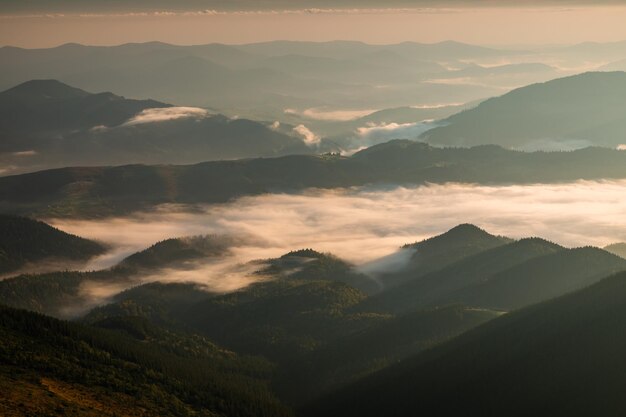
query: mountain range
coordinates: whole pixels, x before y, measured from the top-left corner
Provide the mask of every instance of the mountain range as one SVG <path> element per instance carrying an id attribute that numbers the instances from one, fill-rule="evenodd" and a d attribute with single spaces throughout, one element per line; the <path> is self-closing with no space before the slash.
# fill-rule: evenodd
<path id="1" fill-rule="evenodd" d="M 366 102 L 378 109 L 419 104 L 415 97 L 424 97 L 425 103 L 464 102 L 494 95 L 501 90 L 496 86 L 465 85 L 455 88 L 445 85 L 424 82 L 450 72 L 442 63 L 463 68 L 466 60 L 501 59 L 517 53 L 448 41 L 435 44 L 404 43 L 393 45 L 369 45 L 361 42 L 339 41 L 321 43 L 279 41 L 244 45 L 213 44 L 189 46 L 179 46 L 156 42 L 105 47 L 69 44 L 47 49 L 28 49 L 5 47 L 0 49 L 0 88 L 6 88 L 32 79 L 53 78 L 89 91 L 108 91 L 132 97 L 150 97 L 166 102 L 213 108 L 232 116 L 237 114 L 250 118 L 282 121 L 280 117 L 287 108 L 307 109 L 313 107 L 358 108 Z M 516 75 L 519 85 L 556 76 L 554 71 L 544 74 L 530 73 L 524 68 L 519 68 Z M 384 89 L 379 88 L 380 84 L 390 85 Z"/>
<path id="2" fill-rule="evenodd" d="M 550 331 L 534 332 L 538 322 L 554 330 L 550 320 L 564 320 L 575 328 L 598 322 L 593 314 L 608 314 L 618 308 L 617 296 L 623 277 L 603 278 L 626 268 L 626 261 L 599 248 L 568 249 L 539 238 L 513 239 L 493 235 L 473 225 L 462 224 L 440 235 L 399 248 L 414 253 L 405 267 L 371 277 L 335 256 L 310 249 L 296 249 L 279 257 L 251 262 L 257 282 L 227 293 L 208 290 L 200 283 L 158 281 L 159 271 L 193 268 L 196 263 L 214 261 L 226 256 L 237 240 L 227 236 L 199 236 L 164 240 L 128 257 L 109 269 L 87 272 L 54 272 L 20 275 L 0 281 L 0 304 L 13 306 L 0 309 L 4 365 L 0 382 L 11 394 L 0 403 L 30 410 L 52 406 L 65 410 L 106 408 L 124 413 L 125 407 L 141 407 L 163 415 L 199 415 L 219 408 L 229 415 L 251 415 L 247 404 L 257 403 L 255 410 L 270 415 L 289 415 L 289 405 L 300 415 L 358 415 L 379 412 L 384 403 L 368 399 L 366 409 L 346 409 L 353 395 L 376 398 L 365 391 L 371 387 L 397 399 L 389 410 L 399 416 L 413 403 L 413 388 L 396 390 L 401 395 L 387 394 L 403 378 L 430 381 L 443 360 L 458 364 L 444 369 L 446 373 L 465 365 L 491 372 L 519 373 L 517 334 L 529 333 L 522 340 L 537 352 L 528 369 L 540 369 L 542 340 L 561 340 Z M 44 230 L 61 243 L 67 236 L 41 223 L 18 217 L 6 217 L 5 223 L 20 228 L 22 239 L 33 241 L 28 249 L 33 252 L 46 246 L 46 240 L 31 240 Z M 433 407 L 451 377 L 439 377 L 429 389 L 427 407 Z M 464 346 L 502 347 L 503 368 L 484 363 L 495 354 L 481 355 L 481 349 Z M 466 384 L 492 384 L 492 379 L 468 372 Z M 66 318 L 72 317 L 76 324 L 13 309 L 17 307 Z M 90 286 L 111 291 L 109 297 L 95 298 Z M 484 400 L 468 401 L 474 409 L 483 411 Z M 577 309 L 579 316 L 569 319 L 571 313 L 559 313 L 561 308 Z M 41 400 L 24 402 L 26 392 L 36 393 Z M 600 325 L 595 332 L 605 339 L 610 332 Z M 11 385 L 13 371 L 26 376 Z M 24 250 L 16 246 L 13 252 L 18 260 Z M 573 366 L 570 359 L 553 366 Z M 21 356 L 14 353 L 17 345 L 23 345 Z M 509 402 L 495 403 L 502 411 Z M 167 397 L 168 406 L 156 400 Z M 578 300 L 572 308 L 566 300 Z M 233 402 L 216 398 L 240 398 Z M 154 282 L 141 281 L 149 275 Z"/>
<path id="3" fill-rule="evenodd" d="M 0 48 L 0 138 L 0 416 L 345 417 L 435 415 L 520 416 L 615 416 L 625 414 L 626 245 L 619 228 L 620 191 L 626 178 L 626 103 L 625 42 L 508 49 L 451 42 L 377 45 L 348 41 L 316 42 L 275 41 L 240 45 L 213 44 L 182 46 L 155 42 L 105 46 L 70 44 L 44 49 Z M 293 18 L 316 18 L 314 9 Z"/>
<path id="4" fill-rule="evenodd" d="M 288 156 L 276 158 L 262 158 L 232 161 L 219 161 L 183 166 L 172 165 L 75 168 L 65 168 L 0 178 L 0 209 L 5 212 L 33 214 L 57 217 L 77 216 L 81 217 L 123 214 L 165 203 L 200 204 L 226 202 L 241 196 L 277 192 L 296 192 L 310 187 L 325 188 L 360 186 L 370 184 L 412 184 L 456 182 L 491 184 L 532 183 L 549 183 L 565 181 L 626 178 L 626 152 L 602 148 L 589 148 L 571 152 L 540 152 L 528 153 L 508 150 L 495 146 L 482 146 L 471 148 L 436 148 L 423 143 L 405 140 L 395 140 L 363 150 L 350 157 L 343 157 L 336 154 Z"/>
<path id="5" fill-rule="evenodd" d="M 528 150 L 568 150 L 591 146 L 619 147 L 624 141 L 623 132 L 626 127 L 626 120 L 621 110 L 626 90 L 626 72 L 591 72 L 532 85 L 516 89 L 502 96 L 483 101 L 477 106 L 442 120 L 439 126 L 423 134 L 422 138 L 432 144 L 452 146 L 474 146 L 482 144 L 496 144 L 509 148 Z"/>
<path id="6" fill-rule="evenodd" d="M 410 106 L 381 110 L 349 120 L 326 120 L 324 109 L 310 109 L 300 113 L 290 110 L 281 117 L 290 123 L 252 121 L 236 117 L 230 118 L 199 107 L 182 107 L 152 100 L 129 99 L 109 93 L 92 94 L 54 80 L 31 80 L 0 93 L 0 174 L 20 173 L 54 167 L 135 164 L 185 164 L 216 160 L 308 154 L 343 151 L 348 153 L 399 136 L 422 140 L 435 147 L 495 145 L 523 151 L 565 151 L 595 146 L 622 149 L 624 121 L 619 111 L 626 84 L 626 74 L 622 72 L 596 72 L 567 77 L 516 89 L 502 96 L 466 104 L 428 107 Z M 439 120 L 423 123 L 432 117 Z"/>
<path id="7" fill-rule="evenodd" d="M 178 107 L 152 100 L 134 100 L 108 93 L 92 94 L 54 80 L 33 80 L 0 93 L 0 160 L 4 165 L 2 174 L 39 169 L 43 167 L 137 163 L 187 163 L 225 159 L 310 153 L 311 149 L 288 127 L 275 129 L 268 125 L 244 119 L 233 119 L 198 108 Z"/>
<path id="8" fill-rule="evenodd" d="M 623 335 L 626 275 L 622 272 L 582 290 L 499 317 L 441 346 L 410 358 L 311 403 L 303 410 L 302 415 L 387 416 L 410 415 L 417 409 L 430 413 L 522 416 L 539 412 L 546 415 L 564 414 L 576 416 L 590 415 L 617 415 L 624 411 L 626 406 L 620 388 L 624 382 L 622 351 L 625 343 Z"/>

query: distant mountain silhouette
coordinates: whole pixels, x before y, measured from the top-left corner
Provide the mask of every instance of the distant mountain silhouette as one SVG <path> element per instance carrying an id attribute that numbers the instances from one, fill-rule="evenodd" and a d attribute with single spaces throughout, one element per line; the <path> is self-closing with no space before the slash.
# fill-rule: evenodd
<path id="1" fill-rule="evenodd" d="M 327 188 L 355 186 L 370 184 L 412 184 L 456 182 L 485 183 L 512 183 L 557 182 L 587 179 L 626 178 L 626 152 L 599 148 L 591 148 L 573 152 L 529 153 L 511 151 L 495 146 L 484 146 L 467 149 L 443 149 L 407 140 L 397 140 L 368 148 L 350 157 L 331 155 L 297 155 L 274 158 L 262 158 L 232 161 L 218 161 L 186 166 L 162 165 L 153 166 L 133 165 L 118 167 L 66 168 L 14 176 L 0 177 L 0 208 L 4 211 L 62 216 L 75 215 L 109 215 L 149 208 L 162 203 L 208 203 L 225 202 L 237 197 L 278 191 L 291 192 L 311 187 Z M 224 122 L 229 130 L 234 122 Z"/>
<path id="2" fill-rule="evenodd" d="M 624 132 L 626 128 L 626 117 L 621 110 L 626 104 L 626 72 L 593 72 L 531 85 L 514 90 L 502 96 L 486 100 L 476 107 L 444 119 L 440 126 L 422 134 L 422 138 L 435 145 L 472 146 L 483 144 L 497 144 L 509 148 L 524 149 L 567 150 L 589 146 L 602 146 L 615 147 L 624 143 Z"/>
<path id="3" fill-rule="evenodd" d="M 201 108 L 179 108 L 153 100 L 133 100 L 107 93 L 91 94 L 54 80 L 33 80 L 0 93 L 0 153 L 0 161 L 14 171 L 26 171 L 46 167 L 57 167 L 71 165 L 91 165 L 139 163 L 189 163 L 211 160 L 310 153 L 311 149 L 286 126 L 282 132 L 265 124 L 243 119 L 232 119 L 219 115 L 211 115 Z"/>
<path id="4" fill-rule="evenodd" d="M 603 248 L 607 251 L 623 258 L 626 258 L 626 243 L 625 243 L 619 242 L 621 243 L 617 243 L 609 245 Z"/>

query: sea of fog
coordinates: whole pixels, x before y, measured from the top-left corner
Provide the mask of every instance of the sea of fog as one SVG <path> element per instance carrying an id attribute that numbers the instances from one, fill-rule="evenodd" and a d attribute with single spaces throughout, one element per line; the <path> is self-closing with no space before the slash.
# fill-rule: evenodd
<path id="1" fill-rule="evenodd" d="M 242 279 L 242 268 L 248 261 L 279 256 L 293 249 L 309 248 L 332 253 L 358 265 L 363 265 L 396 252 L 400 246 L 442 233 L 460 223 L 472 223 L 492 233 L 516 238 L 539 236 L 569 247 L 589 245 L 601 246 L 626 240 L 626 180 L 618 181 L 581 181 L 573 183 L 501 186 L 488 186 L 461 184 L 429 185 L 407 188 L 355 188 L 335 190 L 309 190 L 300 194 L 274 194 L 241 198 L 231 203 L 187 210 L 181 206 L 164 206 L 151 213 L 138 213 L 128 217 L 92 220 L 77 220 L 53 219 L 48 222 L 65 231 L 109 243 L 113 249 L 89 264 L 86 269 L 99 269 L 111 266 L 126 256 L 166 238 L 206 234 L 230 235 L 239 237 L 227 257 L 204 268 L 201 276 L 190 270 L 174 274 L 160 274 L 160 280 L 193 280 L 210 284 L 216 274 L 221 278 L 214 284 L 225 290 L 232 289 L 249 282 Z M 233 274 L 232 283 L 227 277 Z"/>

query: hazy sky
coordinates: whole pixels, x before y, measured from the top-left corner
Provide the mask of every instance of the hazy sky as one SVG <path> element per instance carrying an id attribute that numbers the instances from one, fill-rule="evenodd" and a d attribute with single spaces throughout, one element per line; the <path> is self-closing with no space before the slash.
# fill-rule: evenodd
<path id="1" fill-rule="evenodd" d="M 520 44 L 557 44 L 587 41 L 611 41 L 626 40 L 626 2 L 614 1 L 595 2 L 571 1 L 533 2 L 493 1 L 453 1 L 441 2 L 413 0 L 382 1 L 364 0 L 345 1 L 329 0 L 306 1 L 302 0 L 185 0 L 176 2 L 161 0 L 100 0 L 66 0 L 54 1 L 32 0 L 1 0 L 0 5 L 0 44 L 28 47 L 48 47 L 70 42 L 105 45 L 156 40 L 181 44 L 192 44 L 216 42 L 231 43 L 245 43 L 280 39 L 321 41 L 341 39 L 358 40 L 374 43 L 390 43 L 406 41 L 435 42 L 449 39 L 487 45 Z"/>

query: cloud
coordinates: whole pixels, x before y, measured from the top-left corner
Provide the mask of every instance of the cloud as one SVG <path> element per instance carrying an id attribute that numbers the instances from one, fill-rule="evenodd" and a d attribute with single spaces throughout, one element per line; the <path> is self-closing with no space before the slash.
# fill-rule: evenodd
<path id="1" fill-rule="evenodd" d="M 122 126 L 130 126 L 139 124 L 161 122 L 189 118 L 202 118 L 208 116 L 208 111 L 204 109 L 195 107 L 170 107 L 166 108 L 155 108 L 145 109 L 121 125 Z"/>
<path id="2" fill-rule="evenodd" d="M 536 139 L 514 149 L 526 152 L 547 151 L 545 152 L 570 151 L 590 147 L 595 145 L 593 141 L 582 139 Z"/>
<path id="3" fill-rule="evenodd" d="M 63 230 L 125 248 L 129 252 L 147 247 L 157 241 L 171 237 L 208 234 L 243 236 L 230 249 L 230 255 L 238 264 L 257 259 L 279 256 L 291 250 L 306 247 L 332 252 L 357 264 L 363 264 L 388 255 L 404 244 L 435 235 L 464 222 L 474 223 L 494 233 L 514 237 L 541 236 L 568 246 L 593 245 L 603 246 L 611 242 L 626 241 L 626 200 L 622 198 L 626 190 L 626 181 L 581 182 L 547 185 L 485 186 L 462 184 L 430 185 L 408 188 L 359 188 L 335 190 L 312 190 L 299 194 L 276 194 L 241 198 L 229 204 L 208 206 L 190 213 L 182 207 L 166 207 L 155 213 L 139 213 L 131 217 L 97 220 L 50 220 L 53 225 Z"/>
<path id="4" fill-rule="evenodd" d="M 310 108 L 300 112 L 294 109 L 289 108 L 284 110 L 284 113 L 304 117 L 312 120 L 329 121 L 348 121 L 355 120 L 368 115 L 378 110 L 375 109 L 345 110 L 327 110 L 319 108 Z"/>
<path id="5" fill-rule="evenodd" d="M 459 102 L 454 102 L 452 103 L 446 103 L 426 104 L 408 106 L 411 108 L 418 109 L 440 109 L 450 107 L 458 107 L 462 106 L 467 103 Z"/>
<path id="6" fill-rule="evenodd" d="M 2 7 L 0 7 L 0 19 L 30 19 L 97 18 L 134 18 L 157 17 L 187 17 L 236 16 L 308 15 L 382 15 L 389 14 L 393 15 L 410 13 L 415 14 L 441 14 L 458 13 L 465 10 L 461 8 L 445 7 L 440 6 L 436 7 L 335 7 L 317 8 L 303 7 L 304 3 L 292 8 L 285 8 L 282 3 L 273 7 L 258 8 L 256 3 L 252 3 L 247 7 L 236 10 L 223 10 L 224 3 L 220 2 L 217 6 L 222 7 L 213 9 L 179 10 L 167 9 L 155 10 L 154 6 L 142 11 L 113 11 L 93 12 L 64 10 L 63 12 L 24 12 L 16 11 L 12 13 L 2 13 Z"/>
<path id="7" fill-rule="evenodd" d="M 378 124 L 370 123 L 366 126 L 358 128 L 352 146 L 345 154 L 349 155 L 363 148 L 388 141 L 392 139 L 417 139 L 420 135 L 436 126 L 433 121 L 419 121 L 421 122 L 403 123 L 382 123 Z"/>
<path id="8" fill-rule="evenodd" d="M 25 150 L 27 151 L 22 151 L 14 152 L 11 154 L 12 156 L 23 157 L 33 156 L 38 154 L 36 151 L 32 150 Z"/>
<path id="9" fill-rule="evenodd" d="M 19 169 L 19 167 L 15 165 L 0 165 L 0 175 L 6 175 L 10 174 L 15 171 Z"/>
<path id="10" fill-rule="evenodd" d="M 101 303 L 125 288 L 147 282 L 195 282 L 212 291 L 232 291 L 261 279 L 254 271 L 260 269 L 260 264 L 251 262 L 280 256 L 294 249 L 309 248 L 332 253 L 355 264 L 360 271 L 373 274 L 399 267 L 407 260 L 410 253 L 400 247 L 444 232 L 461 223 L 472 223 L 492 233 L 517 238 L 539 236 L 569 247 L 592 245 L 601 247 L 614 242 L 626 241 L 626 198 L 626 180 L 616 181 L 582 181 L 566 184 L 498 186 L 483 186 L 457 183 L 393 188 L 372 187 L 331 190 L 310 190 L 297 194 L 275 194 L 241 198 L 231 203 L 201 207 L 163 206 L 155 211 L 122 218 L 87 220 L 52 219 L 48 222 L 64 231 L 105 242 L 114 248 L 110 255 L 95 260 L 84 269 L 104 268 L 115 264 L 122 258 L 166 238 L 205 234 L 235 237 L 224 256 L 191 262 L 180 268 L 167 268 L 123 282 L 115 282 L 104 286 L 96 282 L 85 283 L 83 308 Z"/>
<path id="11" fill-rule="evenodd" d="M 301 124 L 293 128 L 294 132 L 301 136 L 305 143 L 309 146 L 318 146 L 322 138 L 313 132 L 308 128 L 302 124 Z"/>

